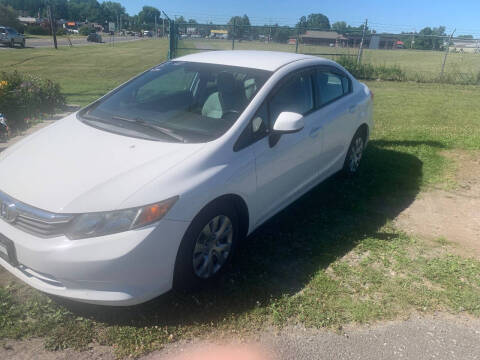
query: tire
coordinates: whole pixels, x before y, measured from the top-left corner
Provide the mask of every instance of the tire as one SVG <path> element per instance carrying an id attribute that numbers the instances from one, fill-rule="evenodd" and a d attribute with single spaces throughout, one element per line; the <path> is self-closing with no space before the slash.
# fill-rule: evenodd
<path id="1" fill-rule="evenodd" d="M 13 48 L 15 47 L 15 43 L 13 38 L 10 42 L 10 47 Z"/>
<path id="2" fill-rule="evenodd" d="M 345 160 L 343 168 L 343 173 L 348 176 L 354 176 L 358 171 L 360 164 L 366 145 L 366 137 L 367 137 L 365 128 L 362 127 L 357 130 L 350 144 Z"/>
<path id="3" fill-rule="evenodd" d="M 219 201 L 209 205 L 200 212 L 191 223 L 184 236 L 178 251 L 175 264 L 174 274 L 173 289 L 181 291 L 194 291 L 211 285 L 224 272 L 234 253 L 237 245 L 240 229 L 238 215 L 235 209 L 225 201 Z M 222 227 L 225 228 L 222 234 Z"/>
<path id="4" fill-rule="evenodd" d="M 21 48 L 25 48 L 26 44 L 26 42 L 24 39 L 21 43 Z"/>

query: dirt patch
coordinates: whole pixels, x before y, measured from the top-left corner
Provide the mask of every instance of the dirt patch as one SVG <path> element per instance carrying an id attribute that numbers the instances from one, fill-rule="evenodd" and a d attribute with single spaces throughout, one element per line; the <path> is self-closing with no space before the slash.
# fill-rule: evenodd
<path id="1" fill-rule="evenodd" d="M 472 255 L 480 259 L 480 151 L 445 151 L 443 155 L 453 160 L 456 166 L 454 177 L 456 185 L 452 190 L 434 189 L 420 194 L 416 200 L 397 217 L 394 224 L 407 233 L 431 240 L 437 240 L 449 242 L 455 244 L 456 251 L 463 255 Z"/>

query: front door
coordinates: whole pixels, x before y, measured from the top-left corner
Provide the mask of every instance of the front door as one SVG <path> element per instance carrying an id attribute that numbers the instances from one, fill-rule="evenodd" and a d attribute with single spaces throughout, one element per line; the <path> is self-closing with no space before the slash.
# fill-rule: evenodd
<path id="1" fill-rule="evenodd" d="M 280 135 L 270 134 L 253 144 L 256 161 L 257 189 L 256 200 L 256 214 L 257 224 L 261 223 L 273 215 L 290 202 L 307 187 L 314 182 L 319 173 L 315 165 L 317 156 L 321 153 L 323 136 L 322 130 L 315 120 L 312 75 L 312 71 L 304 71 L 293 75 L 287 78 L 260 109 L 253 121 L 254 128 L 256 120 L 260 125 L 260 119 L 266 122 L 271 130 L 275 120 L 281 112 L 288 111 L 303 114 L 305 126 L 300 132 Z"/>

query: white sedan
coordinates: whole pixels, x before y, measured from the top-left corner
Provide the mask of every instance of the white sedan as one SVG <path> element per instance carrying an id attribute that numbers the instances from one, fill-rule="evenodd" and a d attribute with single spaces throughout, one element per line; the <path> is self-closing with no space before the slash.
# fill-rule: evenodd
<path id="1" fill-rule="evenodd" d="M 194 54 L 168 61 L 141 74 L 85 108 L 33 134 L 0 153 L 0 264 L 26 283 L 43 292 L 79 301 L 107 305 L 130 305 L 144 302 L 172 289 L 192 289 L 212 281 L 223 271 L 240 241 L 268 219 L 325 179 L 338 171 L 355 174 L 372 129 L 372 92 L 335 62 L 317 57 L 289 53 L 250 51 L 219 51 Z"/>

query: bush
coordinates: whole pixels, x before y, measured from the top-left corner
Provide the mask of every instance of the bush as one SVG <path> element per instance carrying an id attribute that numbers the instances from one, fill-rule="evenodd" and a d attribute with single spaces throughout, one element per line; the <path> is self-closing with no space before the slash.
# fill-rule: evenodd
<path id="1" fill-rule="evenodd" d="M 37 25 L 27 26 L 26 31 L 27 33 L 33 35 L 48 35 L 50 34 L 50 30 L 47 28 L 40 26 Z"/>
<path id="2" fill-rule="evenodd" d="M 16 71 L 12 73 L 0 72 L 0 113 L 5 114 L 10 127 L 15 130 L 27 128 L 31 119 L 46 114 L 51 114 L 58 108 L 65 104 L 65 98 L 60 92 L 60 87 L 57 83 L 32 75 L 25 75 Z"/>
<path id="3" fill-rule="evenodd" d="M 81 35 L 88 36 L 91 32 L 91 28 L 88 26 L 82 26 L 79 30 L 79 34 Z"/>
<path id="4" fill-rule="evenodd" d="M 342 56 L 337 62 L 347 69 L 352 75 L 358 79 L 367 80 L 374 80 L 405 81 L 407 78 L 405 72 L 399 67 L 395 65 L 394 66 L 380 65 L 374 65 L 367 63 L 357 63 L 356 58 L 347 56 Z"/>
<path id="5" fill-rule="evenodd" d="M 67 35 L 67 31 L 63 28 L 58 28 L 56 32 L 56 35 L 61 36 Z"/>

